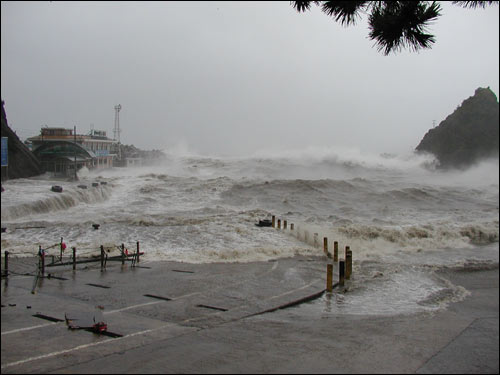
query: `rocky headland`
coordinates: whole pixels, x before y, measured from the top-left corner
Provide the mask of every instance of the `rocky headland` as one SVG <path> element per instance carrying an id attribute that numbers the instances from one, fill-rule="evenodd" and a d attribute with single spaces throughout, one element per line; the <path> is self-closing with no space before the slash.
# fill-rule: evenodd
<path id="1" fill-rule="evenodd" d="M 496 96 L 489 87 L 476 89 L 475 94 L 462 102 L 459 107 L 435 128 L 429 130 L 416 148 L 416 152 L 427 152 L 433 154 L 438 160 L 438 167 L 444 169 L 454 168 L 459 169 L 465 169 L 482 160 L 493 157 L 498 157 L 499 153 L 499 104 Z"/>

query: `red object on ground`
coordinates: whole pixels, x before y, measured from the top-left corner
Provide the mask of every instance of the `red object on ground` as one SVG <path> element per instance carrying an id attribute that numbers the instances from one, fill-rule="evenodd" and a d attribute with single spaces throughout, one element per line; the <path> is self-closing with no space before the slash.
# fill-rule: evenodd
<path id="1" fill-rule="evenodd" d="M 107 331 L 107 324 L 103 322 L 99 322 L 94 325 L 93 326 L 94 331 L 99 333 Z"/>

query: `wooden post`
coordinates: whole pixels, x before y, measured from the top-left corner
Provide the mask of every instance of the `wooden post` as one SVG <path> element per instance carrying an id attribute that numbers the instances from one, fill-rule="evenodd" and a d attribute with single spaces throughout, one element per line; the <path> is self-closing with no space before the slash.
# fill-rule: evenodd
<path id="1" fill-rule="evenodd" d="M 73 252 L 73 266 L 72 264 L 73 270 L 76 270 L 76 247 L 74 247 L 72 248 Z"/>
<path id="2" fill-rule="evenodd" d="M 101 250 L 101 272 L 103 272 L 104 266 L 104 247 L 102 244 L 100 248 Z"/>
<path id="3" fill-rule="evenodd" d="M 125 261 L 125 256 L 124 245 L 122 242 L 121 249 L 122 265 L 124 265 Z"/>
<path id="4" fill-rule="evenodd" d="M 294 229 L 294 225 L 292 222 L 290 225 L 290 230 L 293 231 Z"/>
<path id="5" fill-rule="evenodd" d="M 8 275 L 8 261 L 9 251 L 5 251 L 4 254 L 4 263 L 5 265 L 4 270 L 4 274 L 6 278 Z"/>
<path id="6" fill-rule="evenodd" d="M 327 264 L 327 277 L 326 288 L 328 292 L 332 292 L 333 288 L 333 282 L 332 277 L 333 279 L 333 264 Z"/>
<path id="7" fill-rule="evenodd" d="M 139 247 L 139 241 L 137 241 L 137 263 L 139 263 L 139 258 L 140 254 Z"/>
<path id="8" fill-rule="evenodd" d="M 281 229 L 281 219 L 278 219 L 277 222 L 277 229 Z"/>
<path id="9" fill-rule="evenodd" d="M 288 221 L 284 220 L 283 225 L 283 229 L 285 229 L 286 231 L 287 227 L 287 222 Z"/>
<path id="10" fill-rule="evenodd" d="M 276 225 L 275 221 L 275 217 L 273 214 L 272 219 L 272 227 L 275 228 L 275 223 Z"/>
<path id="11" fill-rule="evenodd" d="M 352 252 L 347 245 L 346 252 L 346 268 L 345 277 L 348 281 L 349 280 L 352 273 Z"/>
<path id="12" fill-rule="evenodd" d="M 338 241 L 334 241 L 334 251 L 333 260 L 334 262 L 338 262 Z"/>
<path id="13" fill-rule="evenodd" d="M 340 286 L 344 286 L 344 282 L 345 268 L 345 264 L 344 260 L 340 260 L 339 263 L 339 284 Z"/>
<path id="14" fill-rule="evenodd" d="M 329 254 L 328 253 L 328 241 L 327 237 L 324 237 L 323 246 L 325 255 Z"/>

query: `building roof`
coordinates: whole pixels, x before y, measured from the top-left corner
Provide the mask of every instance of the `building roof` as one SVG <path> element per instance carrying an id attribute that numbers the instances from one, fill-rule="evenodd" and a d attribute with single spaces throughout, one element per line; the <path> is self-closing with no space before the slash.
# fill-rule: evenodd
<path id="1" fill-rule="evenodd" d="M 45 142 L 33 151 L 33 152 L 38 158 L 42 160 L 47 158 L 52 159 L 56 157 L 59 158 L 63 158 L 67 157 L 73 160 L 75 156 L 84 160 L 96 158 L 96 154 L 89 150 L 88 150 L 77 143 L 72 142 L 63 140 L 46 142 Z"/>

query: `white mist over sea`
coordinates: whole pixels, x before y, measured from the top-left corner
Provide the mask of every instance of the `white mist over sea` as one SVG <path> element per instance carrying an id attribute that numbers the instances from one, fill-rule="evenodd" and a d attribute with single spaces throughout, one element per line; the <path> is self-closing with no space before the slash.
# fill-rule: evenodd
<path id="1" fill-rule="evenodd" d="M 466 295 L 466 291 L 449 285 L 432 271 L 437 267 L 470 269 L 498 267 L 499 205 L 499 184 L 498 159 L 486 161 L 466 171 L 441 172 L 432 169 L 433 159 L 424 156 L 368 155 L 352 150 L 310 148 L 303 150 L 261 153 L 248 157 L 211 157 L 167 152 L 167 160 L 160 165 L 138 168 L 116 168 L 94 172 L 80 171 L 78 182 L 68 182 L 42 177 L 5 181 L 3 185 L 1 216 L 2 226 L 8 228 L 1 238 L 2 250 L 21 255 L 36 254 L 39 246 L 45 248 L 59 242 L 62 236 L 67 246 L 98 251 L 100 245 L 111 247 L 121 245 L 134 249 L 138 240 L 147 260 L 166 260 L 199 263 L 265 261 L 298 255 L 322 255 L 323 237 L 328 237 L 330 250 L 334 241 L 339 241 L 340 257 L 346 244 L 353 250 L 354 269 L 349 295 L 362 297 L 363 304 L 345 303 L 346 311 L 389 313 L 433 308 Z M 272 215 L 295 225 L 295 231 L 256 227 L 255 223 Z M 58 194 L 50 190 L 52 185 L 63 185 L 64 192 Z M 101 224 L 97 231 L 92 228 L 93 223 Z M 78 188 L 85 183 L 88 189 Z"/>

